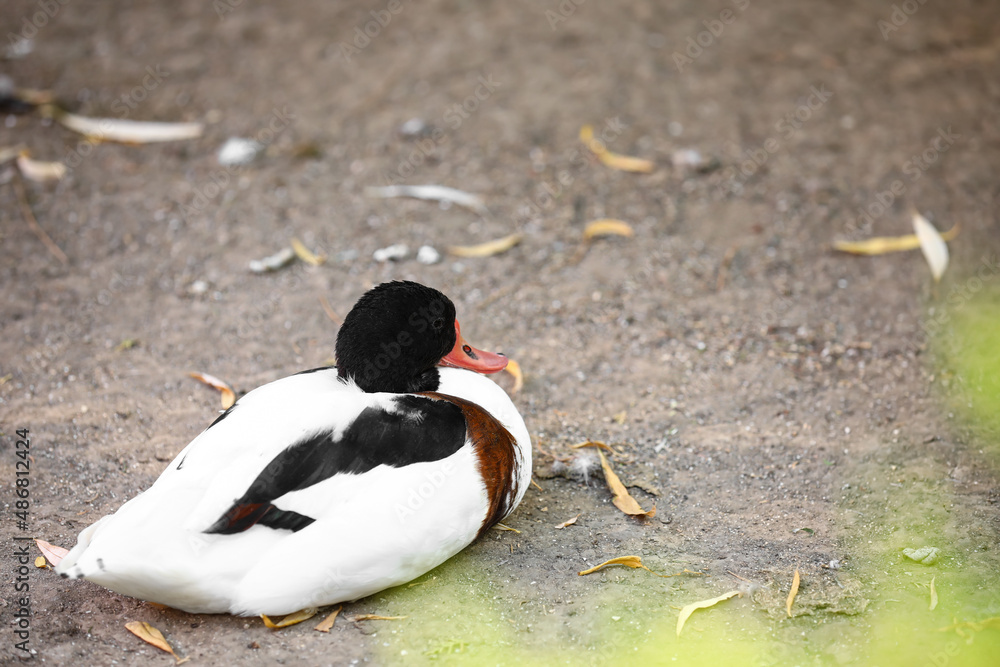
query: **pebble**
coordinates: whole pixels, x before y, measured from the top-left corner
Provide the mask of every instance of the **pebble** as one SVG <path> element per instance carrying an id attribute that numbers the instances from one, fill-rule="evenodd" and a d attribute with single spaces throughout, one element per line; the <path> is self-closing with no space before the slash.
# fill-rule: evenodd
<path id="1" fill-rule="evenodd" d="M 416 258 L 418 262 L 427 265 L 432 265 L 438 263 L 441 259 L 441 254 L 434 248 L 428 245 L 423 245 L 418 250 Z"/>
<path id="2" fill-rule="evenodd" d="M 373 254 L 373 259 L 378 262 L 397 261 L 403 259 L 408 255 L 409 249 L 405 244 L 396 244 L 376 250 Z"/>
<path id="3" fill-rule="evenodd" d="M 263 145 L 255 140 L 236 137 L 230 137 L 219 150 L 217 156 L 219 164 L 223 166 L 229 166 L 244 165 L 249 163 L 264 149 Z"/>

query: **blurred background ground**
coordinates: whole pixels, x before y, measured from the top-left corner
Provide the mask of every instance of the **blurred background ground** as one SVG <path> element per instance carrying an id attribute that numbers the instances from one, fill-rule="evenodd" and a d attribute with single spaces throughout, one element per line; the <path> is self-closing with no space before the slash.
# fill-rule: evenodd
<path id="1" fill-rule="evenodd" d="M 535 442 L 535 486 L 507 523 L 520 533 L 496 531 L 414 585 L 359 601 L 343 611 L 408 617 L 399 621 L 338 622 L 329 635 L 311 631 L 315 621 L 272 633 L 258 620 L 167 611 L 41 570 L 31 572 L 33 658 L 50 664 L 167 664 L 173 659 L 129 635 L 123 624 L 140 619 L 159 627 L 193 664 L 611 664 L 852 664 L 995 664 L 1000 628 L 974 624 L 1000 616 L 996 399 L 998 126 L 1000 9 L 991 3 L 679 2 L 239 2 L 13 2 L 3 3 L 4 72 L 20 87 L 47 89 L 75 112 L 93 117 L 206 122 L 204 137 L 165 145 L 95 145 L 36 114 L 4 116 L 0 146 L 26 144 L 34 158 L 66 162 L 69 174 L 55 184 L 24 183 L 28 206 L 68 260 L 49 252 L 25 220 L 12 164 L 0 168 L 2 310 L 0 344 L 5 625 L 13 612 L 13 432 L 31 429 L 31 535 L 69 547 L 79 531 L 152 483 L 169 459 L 214 418 L 218 396 L 186 376 L 192 370 L 220 376 L 240 391 L 330 361 L 336 329 L 318 298 L 342 316 L 367 288 L 387 279 L 412 279 L 438 287 L 455 300 L 467 339 L 520 361 L 526 385 L 515 397 Z M 919 251 L 865 258 L 832 252 L 834 239 L 910 233 L 911 206 L 944 230 L 961 222 L 947 275 L 935 285 Z M 601 473 L 590 474 L 571 445 L 589 439 L 615 444 L 614 466 L 653 519 L 631 520 L 613 507 Z M 482 196 L 490 215 L 418 200 L 367 198 L 363 189 L 390 183 L 447 185 Z M 517 232 L 523 242 L 503 255 L 423 265 L 412 258 L 417 247 L 480 243 Z M 612 151 L 654 160 L 649 174 L 617 172 L 598 162 L 578 140 L 583 124 L 592 124 Z M 293 236 L 329 260 L 256 276 L 246 266 L 287 245 Z M 226 170 L 216 160 L 218 148 L 231 136 L 257 138 L 267 147 L 251 165 Z M 610 569 L 581 578 L 577 571 L 631 553 L 659 573 L 699 570 L 708 576 L 660 579 L 643 570 Z M 680 606 L 734 589 L 746 594 L 693 616 L 679 640 L 673 632 Z M 636 235 L 581 243 L 585 223 L 607 217 L 629 221 Z M 410 247 L 408 259 L 379 264 L 372 252 L 398 242 Z M 933 566 L 907 561 L 902 548 L 940 547 Z M 803 579 L 789 619 L 784 605 L 796 569 Z M 8 627 L 0 653 L 11 662 L 21 656 Z M 400 128 L 415 117 L 425 132 L 412 137 Z M 931 581 L 940 602 L 929 610 Z"/>

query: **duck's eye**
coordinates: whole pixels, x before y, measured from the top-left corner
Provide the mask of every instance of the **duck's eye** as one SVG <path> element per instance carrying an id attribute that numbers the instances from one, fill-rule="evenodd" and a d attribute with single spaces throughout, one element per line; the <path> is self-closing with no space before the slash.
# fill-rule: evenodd
<path id="1" fill-rule="evenodd" d="M 440 331 L 444 326 L 444 320 L 441 318 L 436 318 L 431 324 L 436 331 Z"/>

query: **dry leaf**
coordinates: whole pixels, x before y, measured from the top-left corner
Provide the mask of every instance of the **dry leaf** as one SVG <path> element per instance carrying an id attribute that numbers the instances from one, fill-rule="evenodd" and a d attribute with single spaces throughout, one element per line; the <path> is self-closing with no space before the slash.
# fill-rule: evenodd
<path id="1" fill-rule="evenodd" d="M 585 240 L 590 240 L 594 238 L 612 235 L 630 237 L 634 236 L 634 229 L 626 222 L 615 219 L 599 219 L 586 225 L 583 235 Z"/>
<path id="2" fill-rule="evenodd" d="M 578 449 L 588 447 L 599 448 L 616 454 L 612 447 L 603 442 L 597 441 L 586 441 L 581 443 L 576 444 L 569 446 L 573 449 Z"/>
<path id="3" fill-rule="evenodd" d="M 270 619 L 267 615 L 261 614 L 261 617 L 266 627 L 273 630 L 288 627 L 300 623 L 313 617 L 318 613 L 318 608 L 313 607 L 301 610 L 285 616 L 279 621 L 275 622 Z"/>
<path id="4" fill-rule="evenodd" d="M 227 409 L 235 403 L 236 399 L 233 389 L 225 382 L 211 375 L 197 372 L 190 372 L 189 376 L 221 392 L 221 403 L 223 409 Z"/>
<path id="5" fill-rule="evenodd" d="M 786 612 L 788 617 L 792 617 L 791 609 L 799 588 L 800 580 L 800 574 L 797 568 L 794 573 L 791 589 L 786 602 Z"/>
<path id="6" fill-rule="evenodd" d="M 604 475 L 609 488 L 614 495 L 612 502 L 617 507 L 625 513 L 630 515 L 651 517 L 655 516 L 656 510 L 655 505 L 651 510 L 647 511 L 643 510 L 637 501 L 629 494 L 627 489 L 622 483 L 618 477 L 611 468 L 609 463 L 603 452 L 598 450 Z"/>
<path id="7" fill-rule="evenodd" d="M 34 541 L 42 553 L 47 559 L 50 564 L 54 566 L 58 565 L 61 561 L 69 552 L 66 548 L 53 545 L 45 541 L 36 538 Z"/>
<path id="8" fill-rule="evenodd" d="M 326 260 L 326 256 L 317 256 L 308 249 L 296 238 L 292 238 L 290 244 L 295 254 L 303 261 L 313 266 L 318 266 L 324 263 Z"/>
<path id="9" fill-rule="evenodd" d="M 514 532 L 520 535 L 521 531 L 520 530 L 510 527 L 502 523 L 497 523 L 492 527 L 497 530 Z"/>
<path id="10" fill-rule="evenodd" d="M 125 624 L 126 629 L 145 642 L 162 650 L 172 655 L 175 659 L 178 665 L 187 662 L 190 658 L 181 659 L 175 652 L 173 648 L 169 645 L 161 632 L 150 624 L 143 622 L 133 621 Z"/>
<path id="11" fill-rule="evenodd" d="M 949 259 L 947 244 L 935 227 L 923 216 L 915 210 L 912 214 L 913 226 L 921 248 L 930 268 L 935 281 L 939 281 L 947 267 Z"/>
<path id="12" fill-rule="evenodd" d="M 26 151 L 22 151 L 17 158 L 17 165 L 22 175 L 29 180 L 37 182 L 42 182 L 50 180 L 59 180 L 65 176 L 67 170 L 66 165 L 60 162 L 52 162 L 35 160 L 29 157 Z"/>
<path id="13" fill-rule="evenodd" d="M 46 105 L 43 112 L 54 117 L 64 127 L 99 141 L 111 141 L 125 143 L 140 144 L 193 139 L 201 136 L 205 125 L 201 123 L 185 123 L 149 122 L 107 118 L 90 118 L 70 113 L 51 105 Z"/>
<path id="14" fill-rule="evenodd" d="M 343 607 L 339 606 L 314 628 L 315 631 L 327 633 L 331 630 L 334 625 L 336 619 Z"/>
<path id="15" fill-rule="evenodd" d="M 720 602 L 741 594 L 741 591 L 733 590 L 718 597 L 689 604 L 682 608 L 678 618 L 676 633 L 678 637 L 680 636 L 684 625 L 686 621 L 691 615 L 695 611 L 699 609 L 711 607 Z"/>
<path id="16" fill-rule="evenodd" d="M 580 513 L 572 518 L 555 526 L 558 529 L 562 529 L 567 527 L 576 523 L 580 515 Z"/>
<path id="17" fill-rule="evenodd" d="M 522 373 L 519 363 L 511 359 L 508 359 L 508 363 L 504 370 L 510 374 L 511 374 L 514 379 L 514 384 L 510 393 L 515 394 L 519 392 L 523 387 L 524 382 Z"/>
<path id="18" fill-rule="evenodd" d="M 36 568 L 43 569 L 47 568 L 46 560 L 44 556 L 40 556 L 35 559 L 34 564 Z"/>
<path id="19" fill-rule="evenodd" d="M 380 187 L 367 187 L 364 194 L 369 197 L 380 198 L 409 197 L 419 199 L 451 202 L 474 211 L 484 216 L 490 215 L 484 203 L 479 197 L 463 191 L 448 187 L 435 185 L 419 185 L 415 186 L 399 185 Z"/>
<path id="20" fill-rule="evenodd" d="M 250 271 L 256 273 L 263 273 L 277 270 L 285 266 L 294 260 L 296 256 L 295 251 L 291 248 L 288 247 L 280 249 L 277 253 L 259 260 L 250 260 L 249 265 Z"/>
<path id="21" fill-rule="evenodd" d="M 459 257 L 472 258 L 490 257 L 504 252 L 519 244 L 523 240 L 523 235 L 519 233 L 515 233 L 508 236 L 481 244 L 469 246 L 451 246 L 447 248 L 448 252 Z"/>
<path id="22" fill-rule="evenodd" d="M 876 237 L 859 242 L 834 241 L 834 249 L 852 254 L 869 255 L 879 255 L 889 253 L 916 249 L 920 247 L 920 242 L 916 234 L 912 234 L 896 237 Z M 960 230 L 960 225 L 956 224 L 948 231 L 940 234 L 941 238 L 946 241 L 953 240 L 958 234 Z"/>
<path id="23" fill-rule="evenodd" d="M 350 619 L 353 622 L 372 620 L 399 620 L 407 618 L 407 616 L 383 616 L 372 614 L 364 614 L 355 616 Z"/>
<path id="24" fill-rule="evenodd" d="M 586 570 L 578 572 L 578 576 L 584 576 L 598 571 L 610 565 L 624 565 L 633 569 L 637 568 L 648 569 L 642 564 L 641 557 L 633 555 L 628 555 L 611 559 Z"/>
<path id="25" fill-rule="evenodd" d="M 649 160 L 621 155 L 608 151 L 601 141 L 594 139 L 592 126 L 584 125 L 580 130 L 580 139 L 598 158 L 604 164 L 612 168 L 624 171 L 643 173 L 651 172 L 654 168 L 654 163 Z"/>
<path id="26" fill-rule="evenodd" d="M 929 611 L 933 611 L 936 607 L 938 603 L 938 597 L 935 585 L 935 581 L 936 577 L 932 577 L 930 584 L 930 600 Z"/>

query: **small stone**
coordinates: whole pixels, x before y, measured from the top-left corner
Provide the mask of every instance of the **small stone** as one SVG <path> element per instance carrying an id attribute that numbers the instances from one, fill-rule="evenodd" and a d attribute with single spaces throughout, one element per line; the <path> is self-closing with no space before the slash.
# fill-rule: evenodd
<path id="1" fill-rule="evenodd" d="M 409 139 L 417 138 L 430 133 L 432 128 L 422 119 L 414 117 L 403 123 L 398 129 L 398 133 L 403 137 Z"/>
<path id="2" fill-rule="evenodd" d="M 408 254 L 408 247 L 404 244 L 396 244 L 376 250 L 373 254 L 373 259 L 378 262 L 396 261 L 404 259 Z"/>
<path id="3" fill-rule="evenodd" d="M 217 159 L 220 165 L 225 166 L 231 166 L 244 165 L 249 163 L 265 148 L 262 144 L 254 140 L 250 139 L 235 137 L 230 137 L 223 145 L 218 152 Z"/>
<path id="4" fill-rule="evenodd" d="M 432 265 L 438 263 L 441 259 L 440 253 L 434 248 L 427 245 L 423 245 L 418 250 L 416 258 L 418 262 L 427 265 Z"/>
<path id="5" fill-rule="evenodd" d="M 207 282 L 203 280 L 195 280 L 190 286 L 188 290 L 190 294 L 195 295 L 201 295 L 207 292 L 209 287 Z"/>

